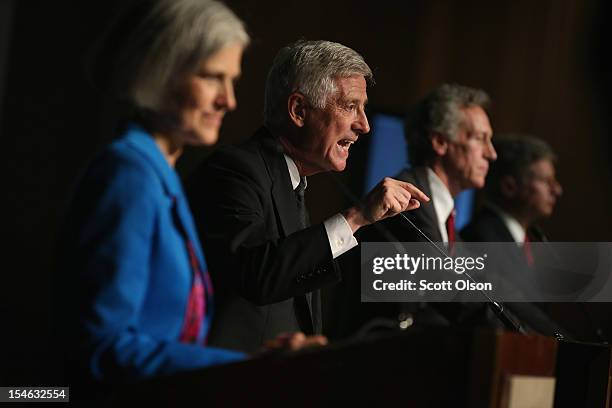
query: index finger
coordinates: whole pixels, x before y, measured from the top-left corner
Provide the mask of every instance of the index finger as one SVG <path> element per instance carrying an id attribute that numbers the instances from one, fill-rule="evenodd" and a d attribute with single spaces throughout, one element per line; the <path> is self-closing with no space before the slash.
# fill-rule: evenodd
<path id="1" fill-rule="evenodd" d="M 400 186 L 406 190 L 411 193 L 412 197 L 420 201 L 430 202 L 430 198 L 420 190 L 412 184 L 410 183 L 399 180 L 397 180 L 400 184 Z"/>

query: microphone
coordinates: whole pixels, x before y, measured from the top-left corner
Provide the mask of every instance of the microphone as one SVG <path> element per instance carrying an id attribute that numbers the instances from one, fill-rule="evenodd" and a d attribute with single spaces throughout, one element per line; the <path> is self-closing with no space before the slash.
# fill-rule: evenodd
<path id="1" fill-rule="evenodd" d="M 527 334 L 523 328 L 520 323 L 511 318 L 506 311 L 502 303 L 492 299 L 484 290 L 480 289 L 481 294 L 487 299 L 486 303 L 496 317 L 503 325 L 507 330 L 523 334 Z M 413 228 L 444 257 L 448 257 L 447 252 L 438 246 L 435 242 L 407 217 L 402 213 L 397 214 L 402 217 Z M 336 175 L 332 173 L 326 173 L 330 174 L 334 181 L 349 199 L 352 202 L 359 207 L 363 208 L 361 201 L 352 193 L 344 183 L 340 181 Z M 377 228 L 383 231 L 387 238 L 392 237 L 398 243 L 397 239 L 383 224 L 375 223 Z M 478 283 L 468 272 L 462 274 L 467 277 L 474 283 Z"/>

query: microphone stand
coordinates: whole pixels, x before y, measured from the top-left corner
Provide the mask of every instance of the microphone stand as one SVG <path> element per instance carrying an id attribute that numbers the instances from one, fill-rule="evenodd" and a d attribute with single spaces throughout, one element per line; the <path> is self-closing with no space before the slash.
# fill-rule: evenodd
<path id="1" fill-rule="evenodd" d="M 506 312 L 502 303 L 492 299 L 484 290 L 480 289 L 479 292 L 487 299 L 486 303 L 489 308 L 508 330 L 524 334 L 525 332 L 520 323 L 513 320 Z M 398 214 L 406 221 L 444 257 L 448 257 L 449 255 L 445 250 L 441 248 L 422 231 L 418 226 L 402 213 Z M 474 283 L 478 283 L 467 271 L 462 274 L 467 277 Z"/>

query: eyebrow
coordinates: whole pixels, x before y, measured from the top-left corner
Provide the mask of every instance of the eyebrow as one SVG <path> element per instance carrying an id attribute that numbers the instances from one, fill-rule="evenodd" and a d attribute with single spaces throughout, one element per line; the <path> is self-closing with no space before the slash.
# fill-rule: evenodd
<path id="1" fill-rule="evenodd" d="M 196 71 L 196 74 L 201 75 L 207 75 L 217 77 L 223 77 L 228 76 L 233 78 L 236 79 L 240 78 L 242 74 L 242 70 L 235 73 L 229 72 L 224 72 L 223 68 L 215 68 L 211 69 L 201 68 Z"/>
<path id="2" fill-rule="evenodd" d="M 346 98 L 346 103 L 355 103 L 360 104 L 362 101 L 360 99 L 356 98 Z M 363 101 L 363 105 L 366 106 L 368 103 L 369 102 L 368 99 L 366 99 Z"/>

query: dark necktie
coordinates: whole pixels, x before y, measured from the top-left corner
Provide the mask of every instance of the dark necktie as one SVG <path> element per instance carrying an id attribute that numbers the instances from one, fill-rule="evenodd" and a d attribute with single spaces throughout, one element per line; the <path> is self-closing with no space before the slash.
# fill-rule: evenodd
<path id="1" fill-rule="evenodd" d="M 300 326 L 306 334 L 313 334 L 315 330 L 313 326 L 314 316 L 318 315 L 318 310 L 314 310 L 318 307 L 318 302 L 313 302 L 313 293 L 307 293 L 307 294 L 294 297 L 294 303 L 298 320 L 299 320 Z M 306 178 L 301 176 L 300 182 L 294 191 L 296 199 L 299 229 L 304 229 L 308 227 L 310 223 L 305 203 L 305 198 Z"/>
<path id="2" fill-rule="evenodd" d="M 306 229 L 309 225 L 309 219 L 305 203 L 305 198 L 306 178 L 301 176 L 300 182 L 294 191 L 296 198 L 299 220 L 299 229 Z"/>

